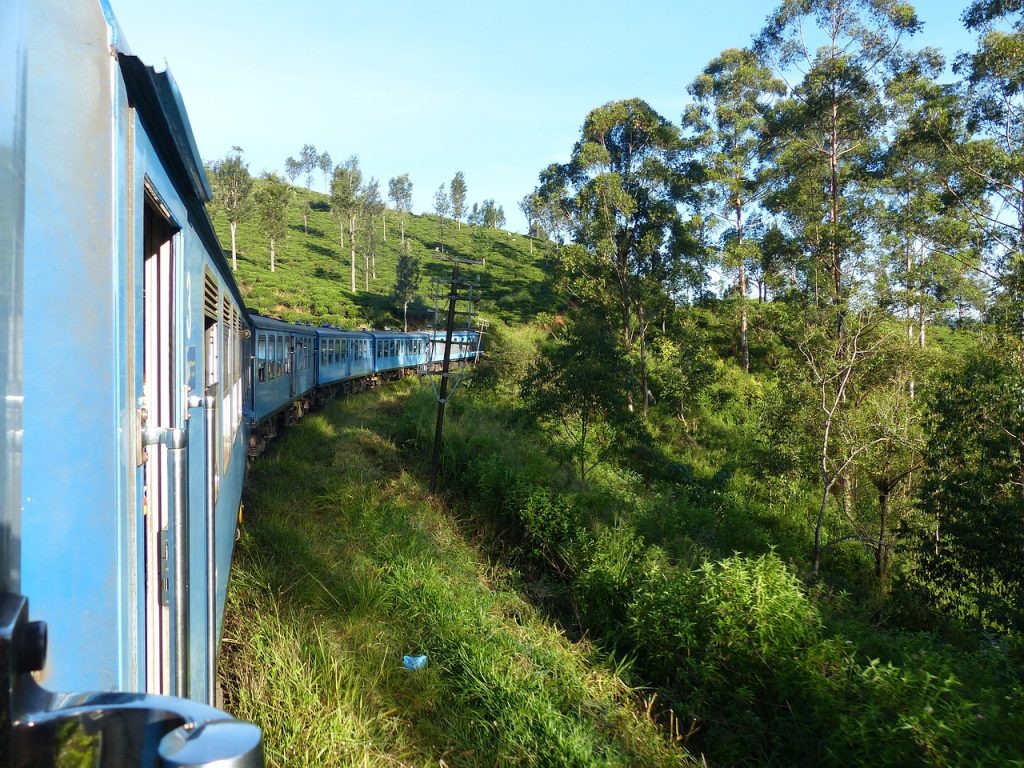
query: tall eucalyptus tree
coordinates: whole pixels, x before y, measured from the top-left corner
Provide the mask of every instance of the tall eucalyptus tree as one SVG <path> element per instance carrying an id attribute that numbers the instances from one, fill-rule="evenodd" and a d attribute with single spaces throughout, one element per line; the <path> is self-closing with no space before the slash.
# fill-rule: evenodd
<path id="1" fill-rule="evenodd" d="M 968 105 L 969 124 L 978 136 L 973 142 L 957 142 L 954 136 L 944 136 L 945 149 L 956 159 L 959 169 L 949 188 L 968 213 L 984 230 L 994 246 L 996 277 L 1004 289 L 997 306 L 998 319 L 1019 334 L 1024 333 L 1024 76 L 1024 8 L 1018 0 L 974 0 L 963 14 L 965 26 L 979 35 L 977 50 L 959 58 L 954 69 L 965 77 L 961 96 Z M 978 205 L 971 201 L 971 192 L 980 186 L 988 196 L 989 205 Z"/>
<path id="2" fill-rule="evenodd" d="M 270 260 L 270 271 L 274 272 L 276 268 L 276 247 L 285 237 L 287 231 L 285 213 L 291 189 L 276 173 L 264 172 L 260 178 L 260 184 L 256 189 L 254 195 L 257 212 L 260 222 L 269 242 Z"/>
<path id="3" fill-rule="evenodd" d="M 223 210 L 229 223 L 231 238 L 232 270 L 237 270 L 237 252 L 236 237 L 238 223 L 246 219 L 251 215 L 253 208 L 252 192 L 253 180 L 247 165 L 242 158 L 242 149 L 236 146 L 222 159 L 214 162 L 210 168 L 210 178 L 214 194 L 212 202 L 214 206 Z"/>
<path id="4" fill-rule="evenodd" d="M 341 165 L 335 166 L 331 188 L 331 201 L 332 209 L 339 222 L 339 236 L 342 248 L 344 248 L 344 227 L 348 223 L 349 233 L 351 277 L 351 292 L 356 292 L 356 230 L 360 207 L 362 177 L 358 157 L 353 155 Z"/>
<path id="5" fill-rule="evenodd" d="M 726 268 L 736 268 L 740 308 L 739 333 L 741 360 L 744 370 L 749 370 L 747 299 L 748 292 L 747 266 L 754 258 L 757 245 L 756 238 L 747 237 L 748 230 L 756 230 L 759 222 L 759 204 L 767 188 L 764 182 L 765 160 L 759 151 L 765 128 L 765 116 L 772 102 L 785 94 L 785 85 L 748 50 L 728 49 L 707 65 L 688 90 L 695 100 L 684 113 L 683 122 L 694 138 L 703 163 L 708 200 L 720 222 L 722 262 Z"/>
<path id="6" fill-rule="evenodd" d="M 755 41 L 755 51 L 763 61 L 789 82 L 788 96 L 779 102 L 769 123 L 773 144 L 777 188 L 772 202 L 800 236 L 817 269 L 822 268 L 827 276 L 828 298 L 837 307 L 844 307 L 859 271 L 858 261 L 871 241 L 868 229 L 872 199 L 872 166 L 884 138 L 888 115 L 884 98 L 886 81 L 908 56 L 901 42 L 922 27 L 911 5 L 901 0 L 783 0 Z M 838 331 L 842 335 L 845 313 L 840 310 Z"/>
<path id="7" fill-rule="evenodd" d="M 395 209 L 399 211 L 399 216 L 401 231 L 401 241 L 404 245 L 405 239 L 404 227 L 405 221 L 405 216 L 411 213 L 412 205 L 412 183 L 407 173 L 389 179 L 389 198 L 393 202 Z"/>
<path id="8" fill-rule="evenodd" d="M 683 172 L 681 130 L 639 99 L 610 102 L 588 113 L 569 163 L 543 173 L 542 182 L 551 195 L 562 195 L 560 204 L 572 217 L 575 242 L 581 247 L 567 251 L 562 257 L 576 294 L 604 308 L 607 317 L 616 317 L 624 348 L 628 355 L 638 346 L 644 407 L 648 404 L 646 354 L 649 327 L 680 270 L 680 250 L 687 242 L 687 230 L 678 208 L 691 189 Z"/>
<path id="9" fill-rule="evenodd" d="M 466 213 L 466 203 L 467 187 L 463 172 L 459 171 L 454 176 L 449 186 L 452 212 L 452 216 L 455 220 L 459 229 L 461 229 L 461 220 Z"/>

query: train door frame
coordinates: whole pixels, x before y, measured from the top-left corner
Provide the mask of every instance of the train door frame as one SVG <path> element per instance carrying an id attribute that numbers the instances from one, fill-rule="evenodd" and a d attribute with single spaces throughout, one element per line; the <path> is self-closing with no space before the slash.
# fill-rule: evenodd
<path id="1" fill-rule="evenodd" d="M 296 347 L 296 336 L 293 332 L 286 335 L 287 342 L 285 363 L 286 367 L 286 373 L 289 384 L 289 397 L 294 398 L 297 391 L 297 382 Z"/>
<path id="2" fill-rule="evenodd" d="M 144 192 L 143 217 L 142 363 L 145 418 L 147 425 L 168 425 L 176 423 L 174 337 L 177 330 L 176 315 L 176 236 L 180 229 L 174 222 L 169 211 L 147 179 Z M 171 691 L 171 646 L 172 640 L 169 571 L 169 547 L 171 479 L 168 458 L 169 447 L 160 441 L 147 446 L 143 467 L 143 551 L 144 563 L 143 584 L 144 620 L 141 644 L 144 649 L 144 678 L 146 691 L 168 695 Z"/>

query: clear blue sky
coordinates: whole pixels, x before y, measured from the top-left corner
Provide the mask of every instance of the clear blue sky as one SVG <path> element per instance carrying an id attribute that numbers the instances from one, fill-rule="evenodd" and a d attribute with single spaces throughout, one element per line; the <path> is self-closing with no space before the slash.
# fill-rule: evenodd
<path id="1" fill-rule="evenodd" d="M 614 99 L 641 97 L 668 119 L 678 121 L 687 97 L 686 88 L 705 64 L 725 48 L 746 46 L 776 3 L 765 0 L 644 0 L 634 5 L 598 0 L 525 0 L 520 2 L 384 0 L 357 3 L 336 0 L 176 0 L 171 4 L 144 0 L 109 0 L 131 49 L 148 63 L 162 69 L 165 61 L 180 86 L 202 156 L 210 161 L 224 155 L 234 144 L 242 147 L 253 171 L 283 170 L 284 159 L 310 142 L 337 162 L 357 153 L 367 177 L 376 175 L 386 196 L 388 178 L 408 172 L 414 184 L 414 212 L 432 210 L 434 190 L 461 169 L 466 176 L 469 202 L 492 198 L 504 206 L 510 229 L 526 230 L 517 202 L 535 186 L 538 172 L 549 163 L 566 161 L 588 110 Z M 974 44 L 958 20 L 967 0 L 922 0 L 915 4 L 926 28 L 914 41 L 943 49 L 947 57 Z M 319 173 L 313 188 L 324 190 Z"/>

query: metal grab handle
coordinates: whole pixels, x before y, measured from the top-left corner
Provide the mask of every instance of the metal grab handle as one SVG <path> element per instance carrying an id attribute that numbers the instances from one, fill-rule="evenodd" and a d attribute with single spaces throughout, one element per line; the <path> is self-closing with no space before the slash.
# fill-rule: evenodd
<path id="1" fill-rule="evenodd" d="M 171 604 L 174 672 L 172 689 L 175 696 L 188 698 L 189 648 L 189 570 L 188 479 L 188 429 L 177 428 L 147 427 L 143 431 L 143 446 L 162 445 L 167 449 L 167 472 L 170 478 L 170 491 L 171 513 L 169 545 L 173 572 L 170 600 Z"/>

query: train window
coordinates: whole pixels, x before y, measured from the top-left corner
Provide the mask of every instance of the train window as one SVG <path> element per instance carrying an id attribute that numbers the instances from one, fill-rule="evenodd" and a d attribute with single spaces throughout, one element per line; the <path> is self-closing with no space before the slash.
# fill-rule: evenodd
<path id="1" fill-rule="evenodd" d="M 263 382 L 266 380 L 266 337 L 263 333 L 258 336 L 257 349 L 257 382 Z"/>
<path id="2" fill-rule="evenodd" d="M 278 376 L 281 376 L 284 370 L 283 362 L 285 357 L 285 345 L 283 336 L 278 335 L 277 338 L 277 360 L 276 367 Z"/>
<path id="3" fill-rule="evenodd" d="M 326 358 L 327 350 L 326 343 L 321 339 L 320 346 L 320 362 L 321 366 L 326 366 Z"/>
<path id="4" fill-rule="evenodd" d="M 268 343 L 267 366 L 267 374 L 266 379 L 270 381 L 275 379 L 276 342 L 275 336 L 270 334 Z"/>

